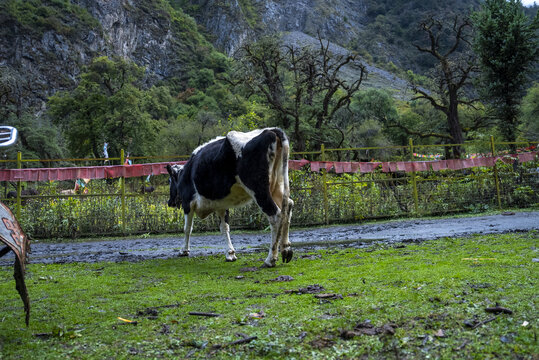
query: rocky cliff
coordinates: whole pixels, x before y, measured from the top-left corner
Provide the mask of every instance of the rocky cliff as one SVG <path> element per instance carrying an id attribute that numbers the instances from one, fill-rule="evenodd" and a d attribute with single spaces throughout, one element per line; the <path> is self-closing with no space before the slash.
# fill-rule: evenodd
<path id="1" fill-rule="evenodd" d="M 363 0 L 245 0 L 189 0 L 191 7 L 190 13 L 213 37 L 213 45 L 231 56 L 246 40 L 268 33 L 299 32 L 315 37 L 319 35 L 341 46 L 345 46 L 358 36 L 365 24 L 367 7 Z"/>
<path id="2" fill-rule="evenodd" d="M 146 0 L 76 0 L 70 4 L 42 1 L 43 6 L 8 1 L 0 5 L 0 68 L 3 74 L 11 74 L 20 82 L 26 84 L 19 95 L 34 99 L 32 106 L 42 101 L 56 91 L 72 88 L 76 83 L 82 67 L 90 62 L 96 56 L 104 55 L 128 58 L 146 67 L 148 82 L 154 82 L 160 79 L 183 78 L 188 70 L 212 51 L 212 46 L 198 33 L 196 25 L 192 18 L 174 10 L 165 2 Z"/>
<path id="3" fill-rule="evenodd" d="M 335 44 L 340 52 L 365 35 L 365 28 L 372 19 L 372 0 L 107 0 L 35 1 L 3 0 L 0 4 L 0 78 L 9 76 L 16 85 L 16 96 L 39 108 L 52 93 L 74 87 L 84 66 L 97 56 L 104 55 L 128 58 L 146 67 L 148 84 L 152 84 L 162 79 L 184 81 L 189 69 L 197 69 L 213 50 L 213 46 L 230 56 L 246 41 L 271 33 L 284 33 L 286 41 L 311 41 L 319 35 Z M 367 85 L 402 90 L 405 83 L 388 73 L 371 66 Z M 349 77 L 355 77 L 353 69 L 348 70 Z M 390 50 L 395 56 L 400 52 Z"/>
<path id="4" fill-rule="evenodd" d="M 363 0 L 332 0 L 328 1 L 318 0 L 187 0 L 191 7 L 186 10 L 206 29 L 214 46 L 231 56 L 246 42 L 268 34 L 281 34 L 284 43 L 300 46 L 308 45 L 318 47 L 318 36 L 331 42 L 330 51 L 339 54 L 347 53 L 347 47 L 359 37 L 363 36 L 362 32 L 367 21 L 367 3 Z M 397 97 L 406 98 L 411 95 L 407 88 L 407 83 L 393 74 L 368 64 L 364 61 L 369 75 L 363 87 L 391 89 Z M 346 67 L 344 75 L 349 78 L 356 79 L 361 71 L 352 67 Z"/>

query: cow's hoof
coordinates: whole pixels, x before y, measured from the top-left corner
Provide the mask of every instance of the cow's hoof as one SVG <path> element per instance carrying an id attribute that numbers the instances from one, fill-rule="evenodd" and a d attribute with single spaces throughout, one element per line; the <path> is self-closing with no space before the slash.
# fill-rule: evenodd
<path id="1" fill-rule="evenodd" d="M 262 265 L 263 268 L 270 268 L 275 267 L 276 263 L 275 259 L 271 259 L 268 263 L 268 259 L 267 261 L 266 259 Z"/>
<path id="2" fill-rule="evenodd" d="M 190 252 L 187 250 L 183 250 L 185 251 L 180 252 L 178 256 L 181 257 L 185 257 L 189 256 Z"/>
<path id="3" fill-rule="evenodd" d="M 282 260 L 285 264 L 286 263 L 290 262 L 293 256 L 293 250 L 289 248 L 287 249 L 286 249 L 281 252 L 282 256 Z"/>
<path id="4" fill-rule="evenodd" d="M 231 251 L 230 250 L 226 256 L 226 262 L 233 262 L 237 260 L 237 257 L 235 256 L 235 252 Z"/>

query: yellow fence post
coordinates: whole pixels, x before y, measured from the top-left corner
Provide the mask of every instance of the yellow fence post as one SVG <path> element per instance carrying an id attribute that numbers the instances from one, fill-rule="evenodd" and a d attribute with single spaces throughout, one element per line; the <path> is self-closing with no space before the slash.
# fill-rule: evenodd
<path id="1" fill-rule="evenodd" d="M 20 178 L 17 183 L 17 199 L 16 214 L 16 218 L 20 220 L 21 214 L 21 206 L 22 208 L 21 202 L 22 186 L 22 182 Z M 21 169 L 22 167 L 22 154 L 19 150 L 19 152 L 17 152 L 17 169 Z"/>
<path id="2" fill-rule="evenodd" d="M 324 202 L 324 215 L 325 223 L 329 225 L 329 206 L 328 199 L 327 180 L 327 176 L 325 167 L 322 171 L 323 190 Z M 325 156 L 325 145 L 321 143 L 321 161 L 326 161 Z"/>
<path id="3" fill-rule="evenodd" d="M 417 185 L 416 172 L 412 171 L 411 175 L 412 179 L 412 188 L 413 192 L 414 206 L 416 215 L 419 211 L 419 205 Z M 409 137 L 410 160 L 413 161 L 414 159 L 413 154 L 414 150 L 413 145 L 413 139 Z"/>
<path id="4" fill-rule="evenodd" d="M 126 214 L 125 193 L 125 177 L 121 175 L 120 179 L 121 199 L 122 217 L 121 215 L 122 225 L 122 231 L 125 235 L 126 231 Z M 121 163 L 121 165 L 124 165 L 125 160 L 124 149 L 121 149 L 120 159 Z"/>
<path id="5" fill-rule="evenodd" d="M 497 167 L 497 162 L 495 162 L 494 167 L 494 174 L 496 189 L 498 205 L 499 208 L 502 209 L 501 196 L 501 192 Z M 491 134 L 490 139 L 492 156 L 494 157 L 495 155 L 495 149 L 494 138 Z"/>

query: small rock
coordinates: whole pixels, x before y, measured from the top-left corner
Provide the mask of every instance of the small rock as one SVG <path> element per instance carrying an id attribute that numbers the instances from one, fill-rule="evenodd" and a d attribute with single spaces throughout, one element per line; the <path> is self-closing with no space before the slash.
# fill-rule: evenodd
<path id="1" fill-rule="evenodd" d="M 283 282 L 292 281 L 295 279 L 291 276 L 285 275 L 281 275 L 276 278 L 269 281 L 279 282 Z"/>
<path id="2" fill-rule="evenodd" d="M 436 332 L 435 332 L 434 336 L 440 338 L 442 338 L 446 336 L 443 330 L 441 329 L 440 329 Z"/>

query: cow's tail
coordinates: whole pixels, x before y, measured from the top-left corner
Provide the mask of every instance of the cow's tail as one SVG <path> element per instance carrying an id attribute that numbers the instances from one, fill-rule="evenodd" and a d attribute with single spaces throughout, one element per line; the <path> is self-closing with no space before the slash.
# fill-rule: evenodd
<path id="1" fill-rule="evenodd" d="M 273 131 L 277 136 L 281 143 L 281 153 L 276 155 L 280 161 L 280 171 L 282 175 L 283 192 L 283 196 L 281 208 L 284 212 L 288 213 L 289 209 L 288 209 L 290 194 L 290 189 L 288 173 L 288 166 L 290 146 L 289 141 L 286 135 L 282 129 L 278 128 L 274 128 Z"/>
<path id="2" fill-rule="evenodd" d="M 281 143 L 281 152 L 276 154 L 276 159 L 280 159 L 280 164 L 276 164 L 282 185 L 281 219 L 277 230 L 279 242 L 279 246 L 281 249 L 282 260 L 286 263 L 290 262 L 293 256 L 293 251 L 289 239 L 289 230 L 292 211 L 293 202 L 290 198 L 290 191 L 288 166 L 290 146 L 289 141 L 284 132 L 280 129 L 276 128 L 274 131 Z"/>

